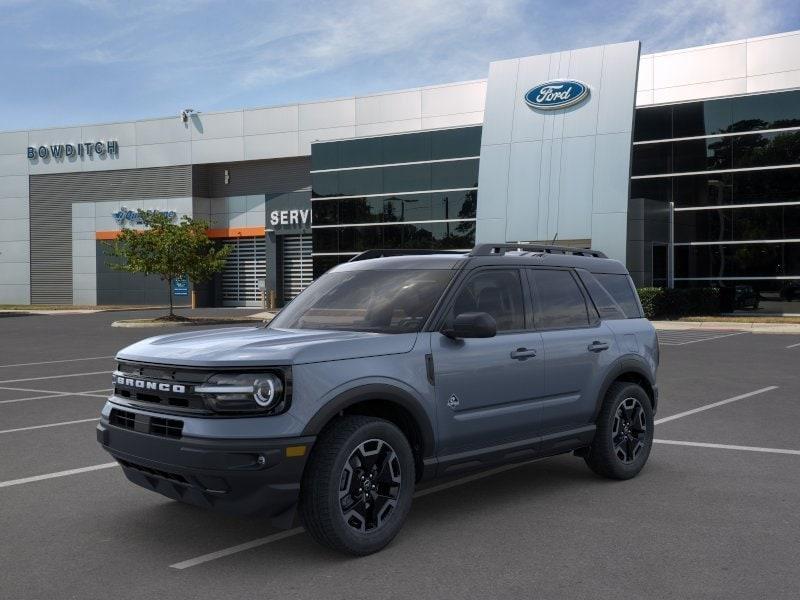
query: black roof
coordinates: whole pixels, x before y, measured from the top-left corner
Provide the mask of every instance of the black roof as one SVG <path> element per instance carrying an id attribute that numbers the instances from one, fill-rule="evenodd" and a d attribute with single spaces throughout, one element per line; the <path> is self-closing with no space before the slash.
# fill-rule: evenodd
<path id="1" fill-rule="evenodd" d="M 628 274 L 627 270 L 623 264 L 616 260 L 607 258 L 602 252 L 571 247 L 499 243 L 501 244 L 482 244 L 469 251 L 401 250 L 370 250 L 353 257 L 350 261 L 334 268 L 338 270 L 405 269 L 457 269 L 465 266 L 500 265 L 534 265 L 582 268 L 594 273 L 609 273 Z"/>

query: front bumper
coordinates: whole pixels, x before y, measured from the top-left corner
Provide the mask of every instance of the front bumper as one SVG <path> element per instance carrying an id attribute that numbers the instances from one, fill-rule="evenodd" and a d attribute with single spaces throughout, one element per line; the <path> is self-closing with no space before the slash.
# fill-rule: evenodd
<path id="1" fill-rule="evenodd" d="M 206 438 L 166 438 L 112 425 L 104 416 L 97 428 L 97 440 L 121 465 L 126 476 L 133 483 L 171 498 L 195 505 L 240 515 L 260 515 L 276 519 L 276 524 L 289 527 L 293 519 L 304 467 L 315 438 L 311 436 L 276 439 L 249 439 L 245 440 Z"/>

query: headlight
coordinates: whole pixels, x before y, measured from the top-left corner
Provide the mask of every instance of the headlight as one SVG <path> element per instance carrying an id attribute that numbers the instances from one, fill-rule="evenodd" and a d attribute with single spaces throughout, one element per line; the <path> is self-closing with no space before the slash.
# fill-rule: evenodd
<path id="1" fill-rule="evenodd" d="M 272 373 L 248 374 L 231 374 L 222 373 L 213 375 L 202 385 L 195 388 L 195 392 L 202 395 L 216 412 L 280 412 L 285 406 L 284 386 L 281 378 Z"/>

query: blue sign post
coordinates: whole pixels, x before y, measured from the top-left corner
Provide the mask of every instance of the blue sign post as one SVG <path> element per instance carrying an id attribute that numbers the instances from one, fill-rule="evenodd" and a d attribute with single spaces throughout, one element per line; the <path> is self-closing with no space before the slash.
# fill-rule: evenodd
<path id="1" fill-rule="evenodd" d="M 177 297 L 178 296 L 184 296 L 184 297 L 189 295 L 189 284 L 187 276 L 183 276 L 173 280 L 173 295 Z"/>

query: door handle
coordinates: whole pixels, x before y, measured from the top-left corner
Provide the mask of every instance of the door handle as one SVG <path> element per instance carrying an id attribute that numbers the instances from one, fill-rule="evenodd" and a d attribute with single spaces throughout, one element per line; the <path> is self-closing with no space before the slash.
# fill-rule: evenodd
<path id="1" fill-rule="evenodd" d="M 511 358 L 517 360 L 524 360 L 530 357 L 536 357 L 536 350 L 524 348 L 519 348 L 516 350 L 511 352 L 510 355 Z"/>
<path id="2" fill-rule="evenodd" d="M 594 341 L 588 345 L 588 350 L 592 352 L 600 352 L 609 349 L 610 345 L 608 343 L 599 341 Z"/>

